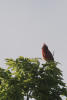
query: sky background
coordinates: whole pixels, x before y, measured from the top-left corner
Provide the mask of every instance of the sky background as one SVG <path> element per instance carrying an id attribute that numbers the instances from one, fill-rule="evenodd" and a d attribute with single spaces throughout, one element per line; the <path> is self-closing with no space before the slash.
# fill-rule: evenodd
<path id="1" fill-rule="evenodd" d="M 29 57 L 42 57 L 41 52 L 41 48 L 44 42 L 45 43 L 47 44 L 49 48 L 52 53 L 54 52 L 54 57 L 56 62 L 57 61 L 61 63 L 61 65 L 59 65 L 59 68 L 63 71 L 64 79 L 64 80 L 67 84 L 67 0 L 0 0 L 0 64 L 2 67 L 4 58 L 16 58 L 20 56 Z"/>

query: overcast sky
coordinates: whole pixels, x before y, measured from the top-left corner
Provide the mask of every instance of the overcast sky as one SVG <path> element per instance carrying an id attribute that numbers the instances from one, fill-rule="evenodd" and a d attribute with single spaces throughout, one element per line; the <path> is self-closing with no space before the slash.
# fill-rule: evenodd
<path id="1" fill-rule="evenodd" d="M 52 53 L 53 53 L 54 50 L 54 56 L 55 60 L 61 63 L 61 65 L 59 66 L 62 70 L 64 75 L 64 79 L 67 84 L 67 49 L 67 0 L 0 0 L 0 57 L 1 61 L 0 64 L 1 64 L 3 59 L 8 57 L 9 58 L 14 57 L 12 58 L 16 58 L 20 56 L 29 57 L 42 57 L 41 52 L 41 48 L 43 43 L 45 42 L 48 46 Z"/>

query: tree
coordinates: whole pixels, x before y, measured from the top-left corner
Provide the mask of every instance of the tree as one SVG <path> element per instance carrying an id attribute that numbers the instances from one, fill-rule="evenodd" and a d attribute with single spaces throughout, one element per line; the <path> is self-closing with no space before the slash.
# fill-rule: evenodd
<path id="1" fill-rule="evenodd" d="M 24 97 L 27 97 L 27 100 L 29 100 L 29 98 L 34 98 L 36 100 L 62 100 L 62 96 L 63 96 L 67 97 L 67 90 L 66 85 L 63 81 L 62 71 L 57 67 L 57 65 L 58 63 L 53 61 L 49 62 L 48 62 L 41 64 L 38 58 L 33 58 L 33 59 L 21 57 L 17 58 L 16 60 L 12 59 L 6 59 L 6 65 L 9 67 L 5 69 L 0 68 L 0 100 L 24 100 Z"/>

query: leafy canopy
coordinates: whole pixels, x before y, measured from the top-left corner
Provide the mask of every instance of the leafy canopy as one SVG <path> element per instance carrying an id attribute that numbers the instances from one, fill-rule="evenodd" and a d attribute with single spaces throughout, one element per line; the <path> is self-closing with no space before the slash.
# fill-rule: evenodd
<path id="1" fill-rule="evenodd" d="M 29 100 L 29 98 L 33 98 L 37 100 L 62 100 L 62 96 L 63 96 L 67 97 L 67 90 L 66 85 L 63 81 L 63 77 L 62 72 L 57 66 L 58 63 L 56 62 L 48 62 L 41 64 L 38 58 L 33 58 L 33 59 L 21 57 L 17 58 L 16 60 L 12 59 L 6 59 L 6 65 L 9 67 L 5 69 L 0 68 L 0 100 L 24 100 L 24 97 L 27 97 L 27 100 Z"/>

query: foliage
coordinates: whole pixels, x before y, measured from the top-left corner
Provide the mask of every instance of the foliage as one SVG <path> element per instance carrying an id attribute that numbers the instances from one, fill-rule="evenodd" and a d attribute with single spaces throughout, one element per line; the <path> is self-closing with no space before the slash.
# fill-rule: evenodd
<path id="1" fill-rule="evenodd" d="M 27 98 L 27 100 L 29 100 L 29 98 L 33 98 L 37 100 L 62 100 L 62 96 L 63 96 L 67 97 L 67 90 L 66 85 L 63 81 L 62 72 L 57 66 L 58 63 L 56 62 L 47 62 L 43 64 L 41 64 L 38 58 L 31 59 L 29 58 L 20 57 L 15 60 L 13 59 L 6 59 L 6 64 L 8 67 L 9 68 L 5 69 L 0 68 L 0 100 L 24 100 L 25 95 Z"/>

